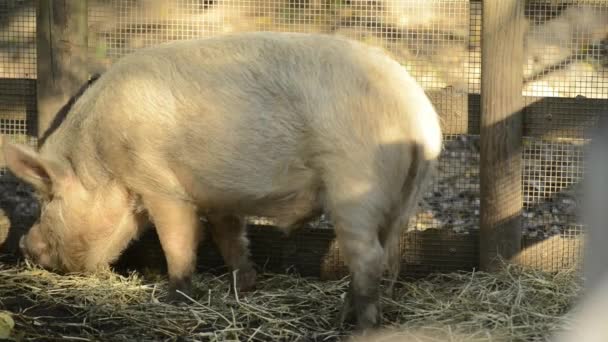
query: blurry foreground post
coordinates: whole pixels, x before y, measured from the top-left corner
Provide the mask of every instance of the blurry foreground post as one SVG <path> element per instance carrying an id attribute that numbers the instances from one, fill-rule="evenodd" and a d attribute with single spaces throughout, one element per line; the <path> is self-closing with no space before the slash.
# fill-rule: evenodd
<path id="1" fill-rule="evenodd" d="M 605 116 L 599 128 L 592 137 L 591 146 L 586 157 L 587 170 L 583 184 L 584 192 L 582 218 L 587 227 L 585 242 L 584 274 L 585 278 L 583 298 L 575 310 L 574 323 L 571 331 L 560 336 L 554 341 L 563 342 L 603 342 L 608 341 L 608 324 L 606 324 L 606 318 L 608 314 L 608 163 L 608 121 Z"/>
<path id="2" fill-rule="evenodd" d="M 57 112 L 68 100 L 86 81 L 88 77 L 86 61 L 87 51 L 87 14 L 88 0 L 39 0 L 37 10 L 37 92 L 38 114 L 37 132 L 38 138 L 42 135 Z"/>
<path id="3" fill-rule="evenodd" d="M 523 83 L 523 69 L 524 0 L 489 0 L 483 2 L 482 23 L 481 115 L 480 146 L 481 144 L 480 183 L 481 206 L 480 211 L 480 266 L 482 270 L 493 271 L 498 264 L 498 257 L 509 259 L 519 252 L 521 244 L 521 211 L 522 205 L 521 182 L 521 157 L 522 123 L 521 112 L 523 105 L 522 89 Z"/>

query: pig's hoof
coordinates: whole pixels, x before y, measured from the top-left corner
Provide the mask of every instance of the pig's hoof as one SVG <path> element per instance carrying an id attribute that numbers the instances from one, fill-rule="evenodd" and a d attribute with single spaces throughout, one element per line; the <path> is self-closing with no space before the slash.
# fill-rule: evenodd
<path id="1" fill-rule="evenodd" d="M 353 304 L 352 299 L 352 294 L 350 288 L 346 294 L 343 305 L 336 319 L 335 324 L 340 327 L 347 323 L 351 324 L 355 322 L 356 315 Z"/>
<path id="2" fill-rule="evenodd" d="M 366 331 L 374 329 L 380 327 L 380 324 L 382 317 L 381 309 L 379 303 L 366 303 L 368 304 L 355 310 L 357 313 L 357 323 L 355 329 L 358 331 Z"/>
<path id="3" fill-rule="evenodd" d="M 237 272 L 237 287 L 240 292 L 248 292 L 254 290 L 256 285 L 257 271 L 252 268 L 251 269 Z"/>
<path id="4" fill-rule="evenodd" d="M 393 283 L 389 283 L 385 288 L 383 292 L 383 296 L 394 300 L 396 297 L 396 292 L 394 286 L 394 281 Z"/>
<path id="5" fill-rule="evenodd" d="M 171 290 L 168 294 L 165 300 L 167 304 L 177 305 L 181 305 L 186 304 L 190 302 L 187 298 L 180 293 L 176 292 L 178 291 Z"/>
<path id="6" fill-rule="evenodd" d="M 186 304 L 191 302 L 188 297 L 192 297 L 192 289 L 190 281 L 171 281 L 169 285 L 169 290 L 166 299 L 168 303 L 176 305 L 181 304 Z"/>
<path id="7" fill-rule="evenodd" d="M 355 328 L 357 331 L 364 332 L 372 330 L 377 328 L 380 327 L 379 321 L 381 321 L 376 317 L 368 317 L 362 316 L 364 317 L 359 317 Z"/>

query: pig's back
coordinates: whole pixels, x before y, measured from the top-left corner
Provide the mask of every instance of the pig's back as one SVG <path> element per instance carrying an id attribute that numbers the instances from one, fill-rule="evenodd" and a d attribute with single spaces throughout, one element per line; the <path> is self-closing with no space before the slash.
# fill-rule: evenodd
<path id="1" fill-rule="evenodd" d="M 212 183 L 222 191 L 246 191 L 255 197 L 278 191 L 305 187 L 317 181 L 319 176 L 314 164 L 314 158 L 340 147 L 344 150 L 375 146 L 385 143 L 408 143 L 436 133 L 434 111 L 422 91 L 398 64 L 377 51 L 357 43 L 329 36 L 285 33 L 248 33 L 205 39 L 170 43 L 139 51 L 123 58 L 95 84 L 86 95 L 93 99 L 80 109 L 91 118 L 97 139 L 106 160 L 134 164 L 135 160 L 122 160 L 116 156 L 138 156 L 138 160 L 168 160 L 171 165 L 180 165 L 181 171 L 203 182 Z M 146 173 L 145 166 L 139 168 L 135 165 L 131 172 Z M 431 124 L 424 123 L 421 114 L 427 115 Z"/>
<path id="2" fill-rule="evenodd" d="M 374 48 L 333 36 L 292 33 L 254 32 L 187 41 L 177 41 L 138 51 L 121 59 L 98 83 L 97 96 L 104 98 L 102 110 L 106 112 L 114 103 L 121 108 L 113 108 L 112 112 L 119 112 L 120 121 L 125 119 L 124 113 L 129 111 L 128 119 L 145 121 L 154 124 L 166 120 L 178 122 L 200 122 L 214 115 L 224 121 L 264 120 L 264 117 L 292 121 L 296 119 L 308 123 L 330 119 L 330 114 L 340 121 L 345 116 L 356 116 L 360 110 L 356 106 L 368 101 L 379 105 L 392 105 L 407 98 L 408 111 L 416 105 L 411 102 L 419 102 L 420 111 L 428 111 L 430 103 L 424 99 L 412 100 L 424 94 L 402 67 Z M 391 117 L 398 122 L 412 115 L 404 111 Z M 381 112 L 383 107 L 369 109 Z"/>

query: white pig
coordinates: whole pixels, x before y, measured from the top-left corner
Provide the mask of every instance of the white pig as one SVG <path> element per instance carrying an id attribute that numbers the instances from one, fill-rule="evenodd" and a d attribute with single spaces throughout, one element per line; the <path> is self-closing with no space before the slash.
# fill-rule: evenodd
<path id="1" fill-rule="evenodd" d="M 115 63 L 74 104 L 64 120 L 37 151 L 5 141 L 2 149 L 10 171 L 33 186 L 41 198 L 41 218 L 20 242 L 25 255 L 48 269 L 87 272 L 114 261 L 133 239 L 137 238 L 148 216 L 155 225 L 167 262 L 171 290 L 188 293 L 196 262 L 196 250 L 203 232 L 198 217 L 205 216 L 211 224 L 211 233 L 228 266 L 238 271 L 240 289 L 252 288 L 256 275 L 249 257 L 243 217 L 252 215 L 276 218 L 278 228 L 293 228 L 326 210 L 335 225 L 338 242 L 353 278 L 343 313 L 353 313 L 360 330 L 380 324 L 379 283 L 387 264 L 393 278 L 398 274 L 398 238 L 427 186 L 443 144 L 439 118 L 427 96 L 406 69 L 379 49 L 339 37 L 316 34 L 253 32 L 166 43 L 134 52 Z"/>

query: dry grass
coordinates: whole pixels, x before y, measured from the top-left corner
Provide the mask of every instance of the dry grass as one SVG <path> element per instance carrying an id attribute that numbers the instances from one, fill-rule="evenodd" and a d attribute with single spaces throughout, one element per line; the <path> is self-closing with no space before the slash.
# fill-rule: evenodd
<path id="1" fill-rule="evenodd" d="M 195 292 L 188 305 L 175 306 L 162 303 L 167 283 L 158 276 L 143 277 L 135 274 L 125 277 L 109 272 L 102 272 L 94 276 L 56 275 L 25 264 L 16 266 L 0 266 L 0 308 L 10 312 L 15 322 L 13 336 L 30 340 L 184 341 L 188 340 L 221 341 L 328 341 L 344 339 L 351 327 L 338 327 L 334 322 L 347 287 L 347 280 L 333 281 L 320 281 L 301 278 L 295 275 L 261 275 L 256 292 L 236 295 L 229 289 L 230 275 L 217 276 L 202 273 L 195 278 Z M 422 330 L 441 337 L 436 341 L 543 341 L 551 332 L 563 327 L 567 322 L 566 313 L 580 289 L 577 276 L 572 271 L 552 274 L 510 267 L 496 274 L 466 272 L 432 276 L 422 280 L 399 283 L 396 300 L 383 299 L 387 324 L 396 328 Z"/>

